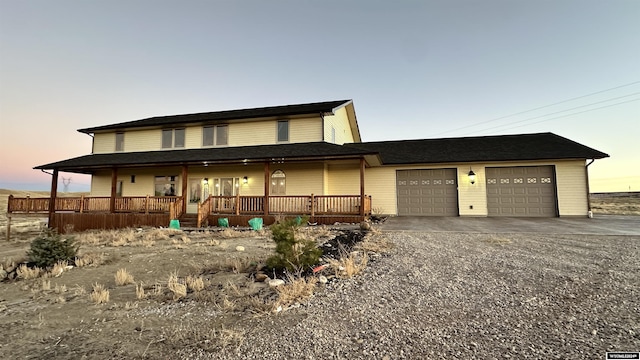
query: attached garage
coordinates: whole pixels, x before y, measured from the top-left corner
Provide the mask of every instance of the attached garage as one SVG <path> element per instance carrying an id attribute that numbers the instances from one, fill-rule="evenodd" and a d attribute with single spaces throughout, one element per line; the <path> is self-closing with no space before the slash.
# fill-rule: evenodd
<path id="1" fill-rule="evenodd" d="M 558 215 L 557 206 L 555 172 L 554 166 L 523 166 L 519 167 L 486 167 L 487 200 L 488 216 L 545 217 L 554 217 Z"/>
<path id="2" fill-rule="evenodd" d="M 432 169 L 396 170 L 396 184 L 397 190 L 398 212 L 398 216 L 458 216 L 457 168 L 448 168 L 446 169 Z"/>

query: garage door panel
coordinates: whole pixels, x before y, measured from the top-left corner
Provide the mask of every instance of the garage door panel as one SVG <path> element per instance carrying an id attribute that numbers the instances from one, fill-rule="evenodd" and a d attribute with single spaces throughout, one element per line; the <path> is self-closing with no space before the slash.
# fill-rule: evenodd
<path id="1" fill-rule="evenodd" d="M 487 203 L 489 216 L 538 216 L 551 217 L 556 216 L 557 212 L 555 184 L 553 180 L 555 171 L 553 166 L 531 166 L 525 167 L 486 168 L 487 186 Z"/>
<path id="2" fill-rule="evenodd" d="M 415 170 L 397 170 L 397 179 L 398 215 L 443 216 L 458 216 L 457 169 L 417 169 Z"/>

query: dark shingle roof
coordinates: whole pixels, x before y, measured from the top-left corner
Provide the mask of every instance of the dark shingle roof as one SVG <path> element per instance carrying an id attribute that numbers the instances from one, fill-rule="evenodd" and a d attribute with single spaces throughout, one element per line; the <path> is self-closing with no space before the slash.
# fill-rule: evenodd
<path id="1" fill-rule="evenodd" d="M 179 115 L 161 116 L 132 121 L 88 128 L 80 129 L 78 131 L 84 133 L 93 133 L 98 131 L 115 130 L 121 130 L 127 128 L 154 127 L 161 126 L 173 126 L 191 123 L 210 122 L 217 122 L 238 119 L 246 119 L 268 117 L 281 117 L 310 114 L 332 114 L 334 110 L 351 102 L 351 100 L 340 100 L 334 101 L 290 105 L 234 110 Z"/>
<path id="2" fill-rule="evenodd" d="M 245 160 L 256 162 L 268 161 L 314 159 L 336 159 L 354 157 L 359 157 L 365 155 L 376 155 L 373 152 L 352 147 L 347 147 L 324 142 L 316 142 L 312 143 L 304 143 L 269 145 L 237 147 L 213 148 L 161 151 L 96 154 L 92 154 L 52 163 L 38 166 L 34 169 L 57 169 L 63 171 L 85 172 L 90 173 L 93 169 L 128 166 L 178 165 L 183 164 L 196 164 L 200 165 L 229 162 L 241 162 Z"/>
<path id="3" fill-rule="evenodd" d="M 510 161 L 552 159 L 598 159 L 608 157 L 609 155 L 552 133 L 537 133 L 531 134 L 433 139 L 372 142 L 352 144 L 346 146 L 379 153 L 383 164 L 387 165 L 402 164 L 465 162 L 492 161 Z"/>

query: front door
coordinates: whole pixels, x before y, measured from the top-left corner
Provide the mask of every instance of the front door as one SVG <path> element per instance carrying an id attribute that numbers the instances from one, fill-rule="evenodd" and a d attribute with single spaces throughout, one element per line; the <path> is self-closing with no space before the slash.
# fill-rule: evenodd
<path id="1" fill-rule="evenodd" d="M 197 205 L 206 199 L 209 195 L 209 183 L 207 178 L 193 178 L 189 180 L 189 184 L 187 204 L 187 213 L 197 213 Z"/>

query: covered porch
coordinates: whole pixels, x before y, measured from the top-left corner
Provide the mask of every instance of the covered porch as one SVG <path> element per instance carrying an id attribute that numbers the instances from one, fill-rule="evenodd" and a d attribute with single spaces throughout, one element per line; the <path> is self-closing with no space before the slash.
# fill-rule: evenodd
<path id="1" fill-rule="evenodd" d="M 103 154 L 91 155 L 37 167 L 42 170 L 52 169 L 51 198 L 9 198 L 8 215 L 42 213 L 49 217 L 49 226 L 60 231 L 149 226 L 167 226 L 175 218 L 187 227 L 217 226 L 219 218 L 226 217 L 232 226 L 246 226 L 249 219 L 259 216 L 267 226 L 280 217 L 308 216 L 311 223 L 330 224 L 337 222 L 359 222 L 371 214 L 371 197 L 366 195 L 364 189 L 364 177 L 369 153 L 327 143 L 308 143 L 302 144 L 271 145 L 239 148 L 179 150 L 138 153 Z M 58 177 L 59 171 L 92 174 L 91 196 L 57 197 Z"/>

